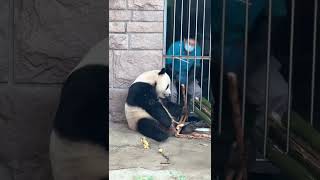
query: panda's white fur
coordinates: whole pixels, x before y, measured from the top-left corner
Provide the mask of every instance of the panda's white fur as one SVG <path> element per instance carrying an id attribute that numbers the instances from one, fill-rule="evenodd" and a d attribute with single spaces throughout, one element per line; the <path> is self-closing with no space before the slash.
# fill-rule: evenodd
<path id="1" fill-rule="evenodd" d="M 161 99 L 167 98 L 171 94 L 170 87 L 171 80 L 167 73 L 165 73 L 165 68 L 160 70 L 154 70 L 145 72 L 138 76 L 129 88 L 129 90 L 125 104 L 125 114 L 128 125 L 131 130 L 137 131 L 146 136 L 154 139 L 158 141 L 162 141 L 167 139 L 168 135 L 166 132 L 161 130 L 165 125 L 165 129 L 171 126 L 172 120 L 172 116 L 169 111 L 166 107 L 161 104 Z M 151 129 L 154 129 L 154 133 Z"/>
<path id="2" fill-rule="evenodd" d="M 54 180 L 100 180 L 107 179 L 108 175 L 108 171 L 107 167 L 108 161 L 108 153 L 106 147 L 86 139 L 82 141 L 81 139 L 76 141 L 69 138 L 63 134 L 59 134 L 59 130 L 54 127 L 51 134 L 50 145 L 50 158 L 53 177 L 54 175 Z M 97 67 L 104 67 L 107 69 L 108 63 L 106 50 L 108 39 L 104 39 L 91 49 L 76 68 L 69 74 L 69 77 L 73 76 L 74 73 L 89 66 L 93 65 L 97 65 Z M 107 125 L 104 130 L 107 132 Z M 88 122 L 93 121 L 93 120 L 88 119 Z M 90 126 L 88 126 L 88 131 L 90 131 Z M 73 127 L 71 127 L 64 127 L 69 129 Z M 95 70 L 95 66 L 91 69 Z M 106 88 L 102 90 L 106 92 Z M 107 121 L 107 117 L 105 117 L 105 121 Z"/>
<path id="3" fill-rule="evenodd" d="M 159 97 L 164 98 L 170 96 L 171 92 L 170 89 L 170 78 L 166 73 L 162 75 L 159 75 L 160 70 L 152 70 L 143 73 L 136 78 L 135 80 L 131 85 L 136 84 L 134 83 L 140 82 L 149 84 L 153 85 L 157 82 L 156 92 Z M 137 129 L 137 123 L 140 119 L 145 118 L 149 118 L 154 119 L 146 110 L 140 107 L 128 105 L 127 101 L 125 104 L 125 114 L 129 128 L 136 131 Z M 129 97 L 132 94 L 128 94 Z M 169 85 L 169 88 L 166 87 Z"/>
<path id="4" fill-rule="evenodd" d="M 131 106 L 126 103 L 125 104 L 125 115 L 127 120 L 128 126 L 130 129 L 136 131 L 137 129 L 137 124 L 139 120 L 143 118 L 147 118 L 154 119 L 151 115 L 142 108 L 141 107 Z"/>
<path id="5" fill-rule="evenodd" d="M 143 73 L 136 78 L 136 79 L 132 84 L 139 82 L 151 84 L 152 85 L 156 83 L 156 90 L 158 97 L 163 98 L 165 98 L 171 95 L 170 84 L 171 81 L 170 78 L 167 73 L 166 73 L 159 75 L 159 74 L 161 70 L 151 70 L 153 71 L 148 71 Z"/>

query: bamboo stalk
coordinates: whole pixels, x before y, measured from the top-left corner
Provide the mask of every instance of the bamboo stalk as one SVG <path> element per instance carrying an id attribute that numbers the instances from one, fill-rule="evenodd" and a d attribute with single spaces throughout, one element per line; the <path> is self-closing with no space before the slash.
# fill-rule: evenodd
<path id="1" fill-rule="evenodd" d="M 300 116 L 297 113 L 293 112 L 292 111 L 291 127 L 292 131 L 309 143 L 313 148 L 320 152 L 320 133 L 318 132 Z"/>
<path id="2" fill-rule="evenodd" d="M 206 98 L 202 97 L 201 101 L 203 105 L 211 109 L 211 104 Z"/>
<path id="3" fill-rule="evenodd" d="M 316 180 L 316 178 L 303 166 L 300 163 L 284 153 L 278 148 L 275 146 L 270 138 L 268 138 L 267 147 L 267 155 L 268 159 L 272 161 L 281 171 L 284 175 L 285 175 L 291 180 Z M 261 132 L 257 131 L 256 136 L 257 136 L 258 144 L 260 141 L 260 146 L 262 147 L 261 141 L 262 143 L 263 141 L 263 136 Z"/>
<path id="4" fill-rule="evenodd" d="M 210 116 L 209 118 L 206 114 L 196 107 L 195 106 L 194 110 L 197 115 L 198 115 L 200 119 L 204 120 L 207 124 L 211 126 L 211 121 Z"/>
<path id="5" fill-rule="evenodd" d="M 211 117 L 211 109 L 206 106 L 202 106 L 201 109 L 201 111 L 205 113 L 207 116 Z M 194 101 L 195 105 L 199 110 L 200 108 L 200 103 L 199 99 L 196 98 Z"/>
<path id="6" fill-rule="evenodd" d="M 310 170 L 312 174 L 313 174 L 318 177 L 320 177 L 320 160 L 319 153 L 317 152 L 309 146 L 309 144 L 304 142 L 301 138 L 298 137 L 293 133 L 292 132 L 289 140 L 290 144 L 289 148 L 289 155 L 291 156 L 300 162 Z M 283 149 L 286 147 L 284 147 L 286 140 L 286 129 L 279 123 L 277 123 L 270 119 L 270 129 L 274 138 Z"/>

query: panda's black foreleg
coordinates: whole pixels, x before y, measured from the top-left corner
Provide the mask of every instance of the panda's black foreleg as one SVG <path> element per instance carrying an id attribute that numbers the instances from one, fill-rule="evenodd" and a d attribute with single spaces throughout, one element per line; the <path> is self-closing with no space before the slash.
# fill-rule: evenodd
<path id="1" fill-rule="evenodd" d="M 162 101 L 163 105 L 164 105 L 172 116 L 177 120 L 181 117 L 183 108 L 182 105 L 180 105 L 176 103 L 169 101 L 171 100 L 165 99 L 163 100 Z"/>
<path id="2" fill-rule="evenodd" d="M 160 142 L 165 140 L 169 137 L 169 133 L 162 130 L 159 123 L 154 120 L 146 118 L 142 118 L 138 123 L 137 126 L 137 130 L 142 134 L 145 136 L 153 139 Z"/>
<path id="3" fill-rule="evenodd" d="M 168 113 L 167 112 L 161 104 L 161 103 L 156 101 L 152 103 L 149 103 L 150 107 L 149 105 L 147 112 L 163 126 L 166 128 L 170 128 L 172 124 L 172 120 Z"/>

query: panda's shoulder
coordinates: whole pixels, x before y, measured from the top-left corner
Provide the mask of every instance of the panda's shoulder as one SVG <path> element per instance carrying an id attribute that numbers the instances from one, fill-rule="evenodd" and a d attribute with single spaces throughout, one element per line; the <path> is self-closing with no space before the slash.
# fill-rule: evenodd
<path id="1" fill-rule="evenodd" d="M 152 85 L 148 83 L 142 82 L 134 82 L 129 88 L 128 96 L 127 97 L 126 101 L 129 105 L 134 106 L 140 106 L 144 105 L 145 106 L 147 101 L 154 100 L 154 101 L 158 99 L 156 93 L 155 87 Z M 141 107 L 143 108 L 147 108 L 148 107 Z"/>

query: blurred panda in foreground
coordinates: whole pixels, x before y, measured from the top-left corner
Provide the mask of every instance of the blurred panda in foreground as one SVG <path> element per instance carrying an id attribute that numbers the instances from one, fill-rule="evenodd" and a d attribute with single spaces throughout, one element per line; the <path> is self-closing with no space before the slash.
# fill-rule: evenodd
<path id="1" fill-rule="evenodd" d="M 51 164 L 53 172 L 54 180 L 104 180 L 108 179 L 107 132 L 107 86 L 108 82 L 107 78 L 108 74 L 107 45 L 107 38 L 95 45 L 89 52 L 80 63 L 69 75 L 63 86 L 61 93 L 60 102 L 54 122 L 50 143 L 50 154 Z"/>

